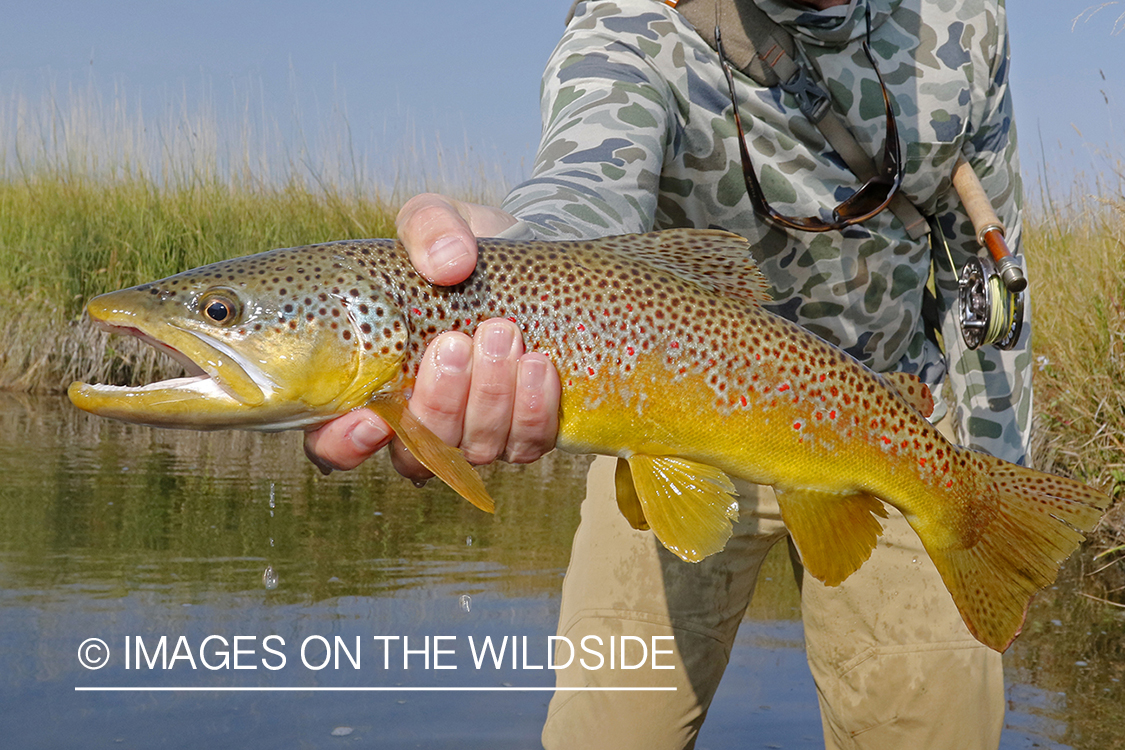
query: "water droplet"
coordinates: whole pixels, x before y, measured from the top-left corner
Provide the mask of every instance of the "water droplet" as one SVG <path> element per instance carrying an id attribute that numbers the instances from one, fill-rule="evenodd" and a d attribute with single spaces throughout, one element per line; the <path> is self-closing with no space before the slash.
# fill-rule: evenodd
<path id="1" fill-rule="evenodd" d="M 461 609 L 466 613 L 470 612 L 471 608 L 471 598 L 468 594 L 464 594 L 459 597 L 459 601 Z"/>
<path id="2" fill-rule="evenodd" d="M 426 486 L 427 480 L 412 480 L 413 485 L 417 488 L 422 488 Z"/>
<path id="3" fill-rule="evenodd" d="M 334 728 L 331 732 L 331 736 L 341 737 L 350 735 L 354 732 L 354 728 L 345 726 L 341 726 Z"/>
<path id="4" fill-rule="evenodd" d="M 274 482 L 270 482 L 269 499 L 269 508 L 275 508 L 275 486 Z"/>
<path id="5" fill-rule="evenodd" d="M 271 565 L 267 565 L 262 575 L 262 578 L 264 586 L 267 590 L 273 590 L 277 588 L 279 582 L 278 575 Z"/>
<path id="6" fill-rule="evenodd" d="M 913 557 L 912 559 L 912 563 L 918 563 L 918 559 L 917 557 Z"/>
<path id="7" fill-rule="evenodd" d="M 471 536 L 471 535 L 466 537 L 466 546 L 472 546 L 473 540 Z"/>
<path id="8" fill-rule="evenodd" d="M 1075 661 L 1074 665 L 1080 667 L 1084 667 L 1088 665 L 1089 664 L 1085 661 L 1080 661 Z"/>

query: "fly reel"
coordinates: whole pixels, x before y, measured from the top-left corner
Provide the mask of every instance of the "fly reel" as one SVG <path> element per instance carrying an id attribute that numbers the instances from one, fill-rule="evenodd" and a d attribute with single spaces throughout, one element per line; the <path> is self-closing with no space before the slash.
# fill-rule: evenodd
<path id="1" fill-rule="evenodd" d="M 986 344 L 991 344 L 1002 350 L 1010 350 L 1016 343 L 1022 330 L 1024 307 L 1022 293 L 1009 291 L 991 258 L 978 255 L 972 258 L 965 264 L 958 281 L 959 319 L 962 336 L 967 348 L 976 349 Z"/>

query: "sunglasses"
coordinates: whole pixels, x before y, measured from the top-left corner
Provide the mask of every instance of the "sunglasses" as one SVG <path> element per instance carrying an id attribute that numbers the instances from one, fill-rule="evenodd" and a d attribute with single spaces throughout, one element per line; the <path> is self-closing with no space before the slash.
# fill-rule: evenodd
<path id="1" fill-rule="evenodd" d="M 732 70 L 723 51 L 719 29 L 715 29 L 716 47 L 731 95 L 746 190 L 756 213 L 773 224 L 800 231 L 819 232 L 838 230 L 870 219 L 888 206 L 902 183 L 903 168 L 897 127 L 889 94 L 870 47 L 870 12 L 867 17 L 867 32 L 862 47 L 875 72 L 880 85 L 886 113 L 886 136 L 881 166 L 875 175 L 869 179 L 854 193 L 832 210 L 832 221 L 826 221 L 818 217 L 797 218 L 783 215 L 769 205 L 753 167 L 740 118 Z"/>

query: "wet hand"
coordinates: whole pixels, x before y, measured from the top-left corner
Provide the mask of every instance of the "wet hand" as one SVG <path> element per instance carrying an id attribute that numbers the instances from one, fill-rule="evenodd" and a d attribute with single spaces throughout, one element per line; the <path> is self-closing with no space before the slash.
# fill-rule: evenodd
<path id="1" fill-rule="evenodd" d="M 556 370 L 543 354 L 525 353 L 518 327 L 506 319 L 493 319 L 480 325 L 472 338 L 454 331 L 439 335 L 424 354 L 409 409 L 446 443 L 460 447 L 470 462 L 483 465 L 499 458 L 516 464 L 534 461 L 553 448 L 557 431 L 557 419 L 561 387 Z M 512 225 L 516 219 L 499 210 L 428 194 L 408 200 L 397 217 L 398 231 L 418 271 L 431 280 L 444 286 L 459 283 L 470 275 L 476 263 L 476 236 L 492 236 Z M 305 434 L 305 453 L 323 471 L 353 469 L 374 453 L 392 443 L 393 433 L 385 422 L 368 409 L 358 409 Z M 391 450 L 394 467 L 403 475 L 419 482 L 431 476 L 396 439 Z"/>

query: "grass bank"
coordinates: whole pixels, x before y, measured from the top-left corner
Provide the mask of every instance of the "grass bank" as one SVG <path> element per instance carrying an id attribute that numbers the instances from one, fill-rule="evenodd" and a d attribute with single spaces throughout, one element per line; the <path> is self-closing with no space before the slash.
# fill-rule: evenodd
<path id="1" fill-rule="evenodd" d="M 0 100 L 0 345 L 0 388 L 12 390 L 61 390 L 73 379 L 125 382 L 175 374 L 168 360 L 136 342 L 108 337 L 79 322 L 85 302 L 99 293 L 152 280 L 210 262 L 275 248 L 353 238 L 394 236 L 393 217 L 403 196 L 426 190 L 454 191 L 460 197 L 489 202 L 505 192 L 501 175 L 469 154 L 447 153 L 438 141 L 421 145 L 412 139 L 387 148 L 394 156 L 371 154 L 356 145 L 342 106 L 335 106 L 310 134 L 295 113 L 285 129 L 258 108 L 256 102 L 235 95 L 233 119 L 223 119 L 210 99 L 172 101 L 155 120 L 130 107 L 121 92 L 107 102 L 92 79 L 88 86 L 52 92 L 40 102 L 26 100 L 17 92 Z"/>
<path id="2" fill-rule="evenodd" d="M 107 336 L 79 323 L 84 303 L 99 293 L 136 284 L 221 259 L 281 247 L 342 239 L 393 235 L 394 211 L 380 200 L 292 182 L 278 186 L 210 179 L 165 186 L 139 174 L 112 180 L 49 173 L 0 181 L 0 309 L 0 386 L 25 390 L 56 390 L 77 377 L 116 381 L 148 377 L 165 364 L 163 358 L 141 345 Z"/>

